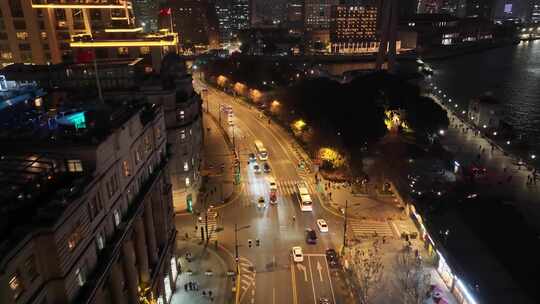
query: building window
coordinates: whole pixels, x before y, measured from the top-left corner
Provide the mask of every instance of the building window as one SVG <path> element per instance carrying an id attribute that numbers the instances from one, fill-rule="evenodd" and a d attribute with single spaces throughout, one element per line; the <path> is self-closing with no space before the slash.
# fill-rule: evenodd
<path id="1" fill-rule="evenodd" d="M 82 164 L 81 160 L 67 160 L 68 170 L 70 172 L 82 172 L 83 170 Z"/>
<path id="2" fill-rule="evenodd" d="M 124 160 L 123 163 L 123 168 L 124 176 L 126 176 L 126 177 L 131 175 L 129 164 L 130 163 L 126 160 Z"/>
<path id="3" fill-rule="evenodd" d="M 69 251 L 73 251 L 80 242 L 82 238 L 82 233 L 81 224 L 79 223 L 77 223 L 75 227 L 71 233 L 68 239 L 68 248 L 71 250 Z"/>
<path id="4" fill-rule="evenodd" d="M 15 29 L 18 30 L 22 30 L 26 29 L 26 24 L 24 20 L 14 20 L 13 23 Z"/>
<path id="5" fill-rule="evenodd" d="M 25 262 L 25 266 L 28 276 L 32 282 L 37 278 L 39 274 L 37 271 L 35 262 L 35 258 L 32 254 Z"/>
<path id="6" fill-rule="evenodd" d="M 103 236 L 102 233 L 98 232 L 96 238 L 96 243 L 98 250 L 102 250 L 105 246 L 105 241 Z"/>
<path id="7" fill-rule="evenodd" d="M 190 178 L 188 177 L 185 178 L 185 183 L 186 187 L 189 187 L 190 185 Z"/>
<path id="8" fill-rule="evenodd" d="M 23 41 L 27 40 L 29 35 L 28 32 L 16 32 L 16 38 L 19 40 L 23 40 Z"/>
<path id="9" fill-rule="evenodd" d="M 99 192 L 92 198 L 92 199 L 89 204 L 89 210 L 90 216 L 92 219 L 95 218 L 102 208 L 101 196 Z"/>
<path id="10" fill-rule="evenodd" d="M 83 268 L 77 268 L 75 272 L 77 284 L 80 286 L 82 286 L 85 284 L 86 280 L 86 276 Z"/>
<path id="11" fill-rule="evenodd" d="M 187 161 L 184 161 L 184 171 L 189 171 L 189 165 Z"/>
<path id="12" fill-rule="evenodd" d="M 140 148 L 137 148 L 135 152 L 136 160 L 137 163 L 141 161 Z"/>
<path id="13" fill-rule="evenodd" d="M 119 209 L 115 209 L 113 212 L 115 227 L 118 227 L 119 226 L 121 221 L 120 214 L 118 210 Z"/>
<path id="14" fill-rule="evenodd" d="M 148 153 L 152 150 L 151 149 L 150 139 L 149 135 L 148 135 L 144 137 L 144 144 L 145 152 Z"/>
<path id="15" fill-rule="evenodd" d="M 48 36 L 47 38 L 47 33 L 43 31 L 40 33 L 41 39 L 46 40 L 47 40 Z"/>
<path id="16" fill-rule="evenodd" d="M 26 43 L 22 43 L 20 44 L 19 45 L 19 49 L 22 51 L 29 51 L 31 50 L 30 45 L 31 44 Z"/>
<path id="17" fill-rule="evenodd" d="M 0 52 L 0 59 L 7 60 L 11 60 L 13 59 L 13 55 L 12 52 L 6 51 L 4 52 Z"/>
<path id="18" fill-rule="evenodd" d="M 185 130 L 181 130 L 180 133 L 180 137 L 182 141 L 185 140 L 186 137 Z"/>
<path id="19" fill-rule="evenodd" d="M 146 46 L 140 48 L 140 53 L 141 55 L 145 55 L 150 54 L 150 47 Z"/>
<path id="20" fill-rule="evenodd" d="M 156 136 L 158 139 L 161 138 L 162 134 L 161 129 L 159 126 L 156 130 Z"/>
<path id="21" fill-rule="evenodd" d="M 21 282 L 20 277 L 18 273 L 16 273 L 12 275 L 9 282 L 9 286 L 11 290 L 12 291 L 13 297 L 15 300 L 19 298 L 22 293 L 23 293 L 24 289 Z"/>
<path id="22" fill-rule="evenodd" d="M 180 120 L 184 120 L 185 118 L 185 112 L 184 111 L 180 111 L 179 114 L 179 116 Z"/>
<path id="23" fill-rule="evenodd" d="M 119 47 L 117 50 L 118 55 L 121 56 L 125 56 L 129 54 L 129 49 L 126 47 Z"/>

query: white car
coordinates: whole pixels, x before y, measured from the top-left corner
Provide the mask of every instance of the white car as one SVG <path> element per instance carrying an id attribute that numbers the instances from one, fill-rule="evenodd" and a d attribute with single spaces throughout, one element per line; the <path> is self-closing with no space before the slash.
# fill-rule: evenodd
<path id="1" fill-rule="evenodd" d="M 292 247 L 292 253 L 294 262 L 303 262 L 303 255 L 302 248 L 299 246 L 294 246 L 296 247 Z"/>
<path id="2" fill-rule="evenodd" d="M 328 227 L 327 222 L 323 219 L 317 219 L 317 225 L 321 233 L 322 232 L 328 232 Z"/>
<path id="3" fill-rule="evenodd" d="M 253 169 L 255 173 L 261 173 L 261 169 L 257 162 L 255 162 L 253 166 Z"/>

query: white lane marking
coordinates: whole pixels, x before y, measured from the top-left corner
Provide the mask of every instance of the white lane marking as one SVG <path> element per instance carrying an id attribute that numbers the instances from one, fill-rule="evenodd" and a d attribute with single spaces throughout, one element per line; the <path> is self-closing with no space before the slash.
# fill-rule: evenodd
<path id="1" fill-rule="evenodd" d="M 308 261 L 309 269 L 311 280 L 312 289 L 314 298 L 314 304 L 317 304 L 317 299 L 315 291 L 315 289 L 313 280 L 312 269 L 309 255 L 308 257 Z"/>
<path id="2" fill-rule="evenodd" d="M 330 271 L 329 268 L 328 263 L 325 258 L 325 263 L 327 271 L 329 282 L 331 290 L 333 301 L 334 304 L 336 304 L 335 295 L 333 289 L 333 283 L 330 275 Z"/>
<path id="3" fill-rule="evenodd" d="M 322 267 L 319 260 L 317 260 L 317 264 L 316 267 L 318 271 L 320 279 L 320 282 L 323 282 L 322 269 Z"/>

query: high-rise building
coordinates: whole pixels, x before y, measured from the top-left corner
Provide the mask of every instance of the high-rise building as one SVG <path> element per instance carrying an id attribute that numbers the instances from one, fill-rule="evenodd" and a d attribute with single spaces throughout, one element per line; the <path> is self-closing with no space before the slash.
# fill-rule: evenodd
<path id="1" fill-rule="evenodd" d="M 105 0 L 98 2 L 70 0 L 52 0 L 44 1 L 10 0 L 0 2 L 0 19 L 3 25 L 0 29 L 0 64 L 4 65 L 12 63 L 34 63 L 38 64 L 57 63 L 64 61 L 73 61 L 83 57 L 87 59 L 89 53 L 98 58 L 106 58 L 147 57 L 155 63 L 154 67 L 158 70 L 161 62 L 161 56 L 170 49 L 174 49 L 177 44 L 177 34 L 164 32 L 148 34 L 143 32 L 143 28 L 137 25 L 133 12 L 133 6 L 131 0 Z"/>
<path id="2" fill-rule="evenodd" d="M 219 31 L 220 41 L 223 43 L 228 43 L 237 41 L 239 32 L 246 29 L 250 28 L 251 26 L 253 12 L 252 1 L 250 0 L 215 0 L 215 9 L 219 26 Z"/>
<path id="3" fill-rule="evenodd" d="M 232 29 L 232 7 L 229 1 L 225 0 L 216 0 L 215 5 L 215 9 L 218 21 L 219 39 L 221 43 L 226 43 L 230 42 L 233 36 Z"/>
<path id="4" fill-rule="evenodd" d="M 332 53 L 346 53 L 351 54 L 355 53 L 376 52 L 378 48 L 377 27 L 378 8 L 374 6 L 362 6 L 340 5 L 334 5 L 331 10 L 330 43 Z"/>
<path id="5" fill-rule="evenodd" d="M 286 7 L 286 27 L 294 31 L 298 32 L 303 29 L 304 21 L 304 8 L 302 0 L 295 0 L 287 2 Z"/>
<path id="6" fill-rule="evenodd" d="M 214 6 L 210 4 L 207 0 L 188 0 L 176 1 L 170 0 L 163 4 L 163 10 L 167 10 L 167 14 L 162 14 L 162 27 L 169 27 L 172 20 L 173 31 L 179 34 L 179 45 L 183 51 L 190 51 L 196 53 L 219 47 L 219 25 Z"/>
<path id="7" fill-rule="evenodd" d="M 144 32 L 158 32 L 158 21 L 159 5 L 158 0 L 132 0 L 133 4 L 135 19 L 137 24 L 142 27 Z"/>
<path id="8" fill-rule="evenodd" d="M 493 20 L 494 16 L 494 10 L 495 0 L 469 0 L 465 2 L 465 17 L 475 17 L 482 18 L 488 20 Z"/>
<path id="9" fill-rule="evenodd" d="M 71 95 L 51 93 L 45 97 L 31 98 L 0 110 L 2 155 L 0 162 L 1 239 L 0 246 L 0 302 L 7 304 L 46 303 L 140 303 L 144 301 L 162 303 L 168 303 L 176 286 L 175 282 L 179 272 L 175 251 L 176 235 L 172 202 L 172 188 L 168 175 L 167 134 L 163 107 L 135 98 L 98 101 L 83 100 Z"/>
<path id="10" fill-rule="evenodd" d="M 327 30 L 330 28 L 331 14 L 331 6 L 339 4 L 339 0 L 304 0 L 304 25 L 305 29 L 309 31 L 316 30 Z"/>
<path id="11" fill-rule="evenodd" d="M 251 6 L 251 0 L 232 0 L 232 5 L 231 10 L 232 16 L 232 20 L 231 24 L 235 36 L 241 30 L 250 28 L 252 11 Z"/>
<path id="12" fill-rule="evenodd" d="M 540 0 L 533 0 L 531 4 L 530 13 L 530 18 L 529 16 L 530 22 L 536 23 L 540 23 Z"/>

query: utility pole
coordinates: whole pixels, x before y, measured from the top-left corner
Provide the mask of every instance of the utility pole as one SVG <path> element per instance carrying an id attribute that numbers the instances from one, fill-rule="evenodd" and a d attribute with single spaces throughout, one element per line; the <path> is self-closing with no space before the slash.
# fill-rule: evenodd
<path id="1" fill-rule="evenodd" d="M 348 200 L 346 200 L 345 209 L 344 216 L 345 214 L 344 222 L 343 239 L 343 249 L 344 247 L 344 250 L 347 245 L 346 235 L 347 233 L 347 222 L 348 204 Z"/>
<path id="2" fill-rule="evenodd" d="M 97 62 L 94 53 L 94 60 L 93 60 L 95 72 L 97 89 L 98 90 L 98 94 L 100 102 L 102 103 L 104 102 L 101 85 L 100 82 L 100 78 L 99 78 Z"/>
<path id="3" fill-rule="evenodd" d="M 237 275 L 239 271 L 239 260 L 238 243 L 237 235 L 238 229 L 236 222 L 235 225 L 235 253 L 236 271 Z"/>

